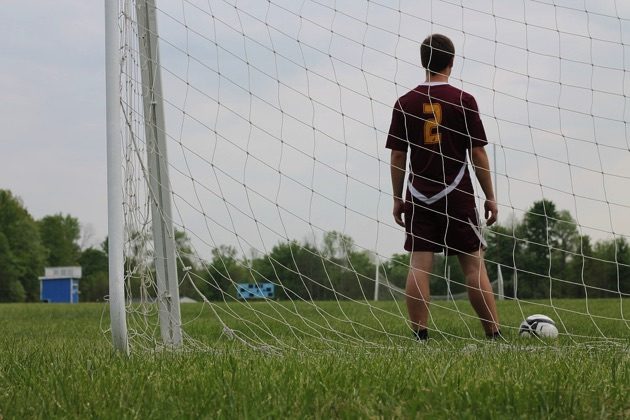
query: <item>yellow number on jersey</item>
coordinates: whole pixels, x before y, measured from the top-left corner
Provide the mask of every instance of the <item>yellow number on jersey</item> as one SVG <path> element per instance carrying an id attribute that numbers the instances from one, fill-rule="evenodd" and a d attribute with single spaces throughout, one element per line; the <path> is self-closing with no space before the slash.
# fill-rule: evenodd
<path id="1" fill-rule="evenodd" d="M 441 139 L 441 133 L 439 133 L 438 126 L 440 125 L 442 118 L 442 109 L 440 103 L 423 103 L 423 113 L 431 115 L 432 116 L 425 120 L 424 127 L 424 145 L 436 144 L 440 143 Z"/>

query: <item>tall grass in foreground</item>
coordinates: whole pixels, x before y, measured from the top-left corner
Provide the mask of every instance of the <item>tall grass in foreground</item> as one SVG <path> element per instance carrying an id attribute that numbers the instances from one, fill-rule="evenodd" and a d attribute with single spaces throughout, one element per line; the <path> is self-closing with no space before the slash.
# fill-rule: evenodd
<path id="1" fill-rule="evenodd" d="M 366 343 L 375 342 L 381 346 L 344 346 L 339 337 L 325 345 L 315 338 L 296 337 L 296 332 L 271 320 L 267 328 L 278 341 L 291 343 L 274 355 L 256 351 L 226 337 L 221 326 L 205 306 L 195 304 L 182 306 L 188 334 L 214 351 L 172 352 L 134 352 L 129 359 L 115 354 L 101 327 L 109 324 L 103 304 L 57 305 L 0 305 L 0 416 L 7 418 L 364 418 L 630 418 L 630 356 L 628 323 L 609 319 L 630 318 L 628 302 L 602 300 L 589 302 L 589 310 L 596 322 L 579 314 L 585 312 L 578 301 L 555 301 L 569 332 L 585 338 L 578 340 L 565 336 L 554 342 L 517 339 L 515 331 L 508 331 L 509 344 L 483 342 L 478 321 L 456 313 L 447 307 L 433 309 L 435 327 L 446 333 L 424 346 L 409 340 L 403 318 L 382 316 L 378 328 L 371 311 L 354 303 L 321 303 L 328 312 L 341 314 L 334 328 L 353 330 L 342 314 L 369 327 L 358 331 Z M 524 314 L 540 312 L 535 306 L 523 307 L 514 302 L 502 302 L 500 310 L 505 326 L 517 326 Z M 245 331 L 236 319 L 247 315 L 238 304 L 222 310 L 234 314 L 234 330 Z M 396 313 L 396 301 L 380 303 L 385 312 Z M 609 344 L 596 337 L 602 334 L 620 339 Z M 260 312 L 281 310 L 264 305 L 257 305 Z M 377 329 L 384 326 L 393 333 L 387 337 Z M 467 304 L 458 304 L 463 314 L 470 310 Z"/>

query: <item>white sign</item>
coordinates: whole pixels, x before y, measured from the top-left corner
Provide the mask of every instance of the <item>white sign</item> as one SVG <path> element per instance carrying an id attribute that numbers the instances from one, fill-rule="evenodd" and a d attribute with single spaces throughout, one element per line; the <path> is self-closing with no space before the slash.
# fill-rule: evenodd
<path id="1" fill-rule="evenodd" d="M 45 278 L 73 278 L 77 279 L 82 277 L 82 268 L 79 266 L 73 266 L 69 267 L 45 267 Z"/>

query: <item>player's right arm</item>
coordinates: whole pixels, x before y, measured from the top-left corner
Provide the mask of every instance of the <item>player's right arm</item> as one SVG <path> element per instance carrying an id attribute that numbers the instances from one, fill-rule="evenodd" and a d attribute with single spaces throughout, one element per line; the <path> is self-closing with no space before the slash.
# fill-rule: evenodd
<path id="1" fill-rule="evenodd" d="M 404 212 L 404 203 L 403 192 L 405 177 L 405 169 L 407 157 L 407 151 L 391 150 L 390 166 L 394 204 L 393 207 L 393 215 L 397 224 L 404 227 L 405 225 L 402 216 Z"/>

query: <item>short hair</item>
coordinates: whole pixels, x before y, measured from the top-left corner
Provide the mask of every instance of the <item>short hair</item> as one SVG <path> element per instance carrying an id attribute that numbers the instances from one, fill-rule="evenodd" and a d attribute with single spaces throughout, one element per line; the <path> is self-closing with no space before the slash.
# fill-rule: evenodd
<path id="1" fill-rule="evenodd" d="M 454 57 L 455 51 L 452 41 L 446 36 L 439 34 L 431 34 L 422 42 L 420 50 L 422 66 L 429 71 L 433 73 L 439 73 L 451 64 Z"/>

